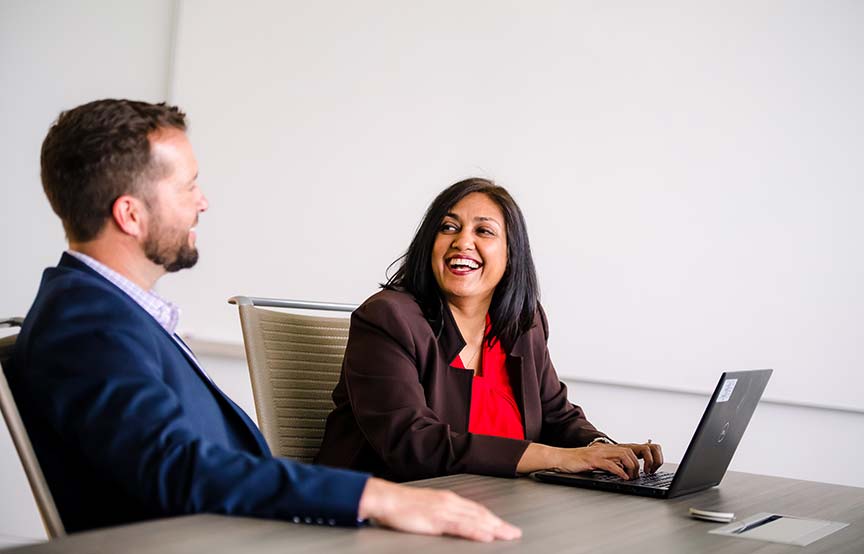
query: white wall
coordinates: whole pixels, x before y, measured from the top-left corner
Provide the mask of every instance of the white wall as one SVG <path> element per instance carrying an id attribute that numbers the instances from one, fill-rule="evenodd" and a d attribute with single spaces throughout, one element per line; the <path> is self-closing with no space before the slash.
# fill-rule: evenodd
<path id="1" fill-rule="evenodd" d="M 161 288 L 188 308 L 183 329 L 204 338 L 239 341 L 237 320 L 223 302 L 233 294 L 360 302 L 374 290 L 389 263 L 404 250 L 430 199 L 452 181 L 474 174 L 495 177 L 515 194 L 527 219 L 561 375 L 708 392 L 722 369 L 774 368 L 766 398 L 864 411 L 864 345 L 861 237 L 864 163 L 864 74 L 859 67 L 864 44 L 864 3 L 790 1 L 697 3 L 681 0 L 641 2 L 449 0 L 408 4 L 395 0 L 352 2 L 187 1 L 180 13 L 174 99 L 192 113 L 192 131 L 211 208 L 198 225 L 202 257 L 196 272 L 167 277 Z"/>
<path id="2" fill-rule="evenodd" d="M 39 178 L 39 150 L 47 130 L 60 111 L 90 100 L 108 97 L 124 97 L 163 102 L 168 97 L 174 6 L 171 0 L 140 2 L 3 0 L 0 4 L 0 119 L 3 129 L 0 138 L 0 166 L 4 171 L 0 183 L 0 258 L 3 262 L 0 274 L 0 316 L 25 315 L 36 292 L 43 268 L 56 263 L 65 246 L 62 226 L 51 210 L 42 190 Z M 44 536 L 29 490 L 4 425 L 0 433 L 0 489 L 4 494 L 0 505 L 0 546 Z"/>
<path id="3" fill-rule="evenodd" d="M 838 386 L 861 378 L 861 359 L 859 222 L 862 137 L 861 78 L 847 47 L 861 45 L 861 3 L 804 4 L 793 2 L 707 6 L 665 3 L 669 19 L 645 25 L 651 14 L 584 3 L 440 3 L 407 7 L 402 3 L 248 5 L 182 2 L 176 76 L 170 80 L 174 2 L 121 3 L 6 0 L 0 3 L 0 166 L 5 170 L 0 192 L 0 315 L 23 314 L 33 299 L 43 267 L 54 264 L 64 246 L 61 227 L 44 198 L 38 178 L 38 151 L 46 130 L 61 109 L 111 95 L 157 101 L 171 97 L 188 111 L 211 211 L 201 219 L 201 267 L 166 280 L 161 289 L 184 303 L 187 331 L 239 342 L 236 310 L 223 302 L 234 293 L 357 301 L 373 290 L 386 265 L 401 252 L 429 199 L 447 183 L 471 173 L 490 175 L 510 184 L 528 217 L 553 329 L 553 358 L 576 378 L 609 377 L 600 363 L 625 360 L 630 368 L 646 368 L 639 352 L 686 367 L 681 328 L 703 334 L 712 317 L 730 323 L 702 361 L 710 377 L 681 385 L 709 392 L 720 369 L 740 365 L 722 356 L 724 346 L 738 342 L 752 346 L 773 317 L 786 318 L 784 333 L 768 336 L 775 357 L 753 358 L 753 364 L 778 365 L 778 391 L 834 387 L 853 411 L 762 403 L 733 463 L 733 469 L 864 486 L 856 461 L 862 458 L 860 387 Z M 572 396 L 598 425 L 618 439 L 661 441 L 671 461 L 680 458 L 706 401 L 698 395 L 587 383 L 571 381 Z M 5 429 L 0 430 L 0 546 L 45 536 Z M 566 44 L 576 35 L 588 55 L 611 56 L 619 65 L 593 65 L 594 79 L 582 78 L 568 91 L 546 88 L 549 77 L 518 53 L 532 43 Z M 204 362 L 217 381 L 251 413 L 251 394 L 243 360 L 204 355 Z M 441 119 L 434 130 L 452 138 L 418 153 L 409 147 L 422 132 L 414 120 L 429 114 Z M 433 63 L 439 50 L 448 54 L 433 69 L 444 72 L 453 61 L 462 79 L 410 78 L 414 62 Z M 522 77 L 518 84 L 489 73 L 484 58 L 506 50 Z M 467 128 L 446 113 L 438 99 L 420 103 L 429 89 L 446 101 L 469 97 Z M 545 111 L 546 93 L 554 99 L 579 98 L 567 117 Z M 550 143 L 530 139 L 534 125 L 576 133 Z M 614 123 L 620 134 L 578 135 L 583 122 Z M 563 191 L 575 191 L 568 218 L 548 217 Z M 725 309 L 755 291 L 765 295 L 756 312 Z M 686 49 L 673 42 L 649 44 L 657 28 L 686 35 Z M 512 32 L 484 44 L 477 31 L 514 21 Z M 715 274 L 731 283 L 730 288 L 705 290 L 698 282 Z M 531 108 L 517 117 L 496 117 L 508 101 Z M 366 65 L 347 63 L 338 56 L 353 50 L 367 53 Z M 237 94 L 210 104 L 199 100 L 200 90 L 215 95 L 230 89 Z M 250 129 L 245 118 L 267 100 L 266 113 L 250 122 L 273 127 Z M 597 113 L 593 103 L 607 100 L 621 106 L 621 113 Z M 808 366 L 784 357 L 805 342 Z M 459 86 L 478 75 L 493 79 L 476 91 Z M 672 219 L 657 220 L 644 207 L 664 209 L 675 206 Z M 399 111 L 397 101 L 406 94 L 419 101 L 413 110 Z M 627 61 L 636 40 L 647 41 L 643 57 Z M 445 33 L 442 42 L 418 40 L 419 31 Z M 353 27 L 370 14 L 379 14 L 371 31 Z M 254 61 L 236 54 L 257 43 L 262 49 Z M 732 96 L 729 112 L 701 111 Z M 609 99 L 590 87 L 599 78 L 611 88 Z M 562 72 L 572 60 L 563 54 L 549 59 Z M 573 296 L 554 286 L 555 279 L 572 280 Z M 572 180 L 571 167 L 589 168 L 585 179 Z M 555 271 L 556 259 L 572 259 L 564 274 Z M 293 38 L 317 36 L 327 40 L 294 44 Z M 699 197 L 681 184 L 703 183 Z M 811 332 L 837 342 L 807 342 Z M 567 360 L 579 351 L 593 353 L 591 359 Z M 478 47 L 463 66 L 457 55 Z M 728 35 L 712 29 L 714 24 L 738 30 Z M 664 95 L 663 78 L 679 84 Z M 715 63 L 702 65 L 699 56 L 706 52 Z M 370 201 L 389 208 L 369 213 Z M 545 27 L 536 15 L 554 13 Z M 270 73 L 249 73 L 270 63 Z"/>

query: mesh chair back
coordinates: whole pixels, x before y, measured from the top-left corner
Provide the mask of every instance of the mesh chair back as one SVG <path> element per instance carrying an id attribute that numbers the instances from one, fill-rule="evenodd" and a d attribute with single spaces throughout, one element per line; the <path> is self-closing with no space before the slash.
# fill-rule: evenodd
<path id="1" fill-rule="evenodd" d="M 0 408 L 23 467 L 49 538 L 57 538 L 66 535 L 65 530 L 29 438 L 6 380 L 4 371 L 0 371 Z M 0 337 L 0 366 L 5 366 L 11 358 L 17 336 Z"/>
<path id="2" fill-rule="evenodd" d="M 334 407 L 331 396 L 339 378 L 347 340 L 350 320 L 345 317 L 321 317 L 276 311 L 238 302 L 241 322 L 255 405 L 260 429 L 274 454 L 307 463 L 311 462 L 319 450 L 323 437 L 326 418 Z"/>

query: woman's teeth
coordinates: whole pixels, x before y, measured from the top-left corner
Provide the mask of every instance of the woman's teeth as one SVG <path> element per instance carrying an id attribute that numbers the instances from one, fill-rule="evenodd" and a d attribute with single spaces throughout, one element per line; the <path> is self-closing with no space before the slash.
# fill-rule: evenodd
<path id="1" fill-rule="evenodd" d="M 480 264 L 471 259 L 463 258 L 452 258 L 449 262 L 449 267 L 456 269 L 463 268 L 474 269 L 478 269 L 480 266 Z"/>

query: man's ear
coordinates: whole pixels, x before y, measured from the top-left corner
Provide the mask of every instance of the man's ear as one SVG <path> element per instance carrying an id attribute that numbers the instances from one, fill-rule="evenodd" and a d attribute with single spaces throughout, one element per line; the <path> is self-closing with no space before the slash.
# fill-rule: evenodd
<path id="1" fill-rule="evenodd" d="M 146 207 L 145 203 L 140 199 L 130 195 L 122 195 L 116 199 L 112 206 L 112 219 L 121 232 L 134 237 L 139 238 L 145 234 L 149 212 Z"/>

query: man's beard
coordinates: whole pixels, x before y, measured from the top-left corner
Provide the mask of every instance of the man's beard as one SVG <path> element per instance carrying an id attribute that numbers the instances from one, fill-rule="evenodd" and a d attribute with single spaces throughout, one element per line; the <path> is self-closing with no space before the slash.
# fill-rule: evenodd
<path id="1" fill-rule="evenodd" d="M 151 226 L 143 245 L 145 256 L 154 263 L 163 267 L 168 272 L 173 272 L 192 267 L 198 262 L 198 250 L 188 242 L 188 235 L 177 234 L 176 239 L 165 230 L 160 218 L 154 217 Z"/>

